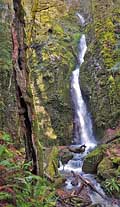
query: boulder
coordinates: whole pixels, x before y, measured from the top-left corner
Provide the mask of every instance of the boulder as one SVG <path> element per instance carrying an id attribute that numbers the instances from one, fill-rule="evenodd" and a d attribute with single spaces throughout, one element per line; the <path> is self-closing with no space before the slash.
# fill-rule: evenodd
<path id="1" fill-rule="evenodd" d="M 72 151 L 71 153 L 67 147 L 66 148 L 62 148 L 59 152 L 59 159 L 62 163 L 64 165 L 68 163 L 68 161 L 72 159 L 73 157 Z"/>
<path id="2" fill-rule="evenodd" d="M 100 145 L 102 146 L 98 147 L 88 154 L 85 159 L 83 163 L 83 168 L 82 168 L 85 173 L 93 173 L 93 174 L 97 172 L 97 168 L 98 164 L 102 161 L 104 153 L 106 146 L 104 145 Z"/>
<path id="3" fill-rule="evenodd" d="M 56 178 L 54 184 L 56 188 L 58 188 L 65 184 L 66 178 L 63 176 L 58 176 L 60 177 Z"/>
<path id="4" fill-rule="evenodd" d="M 83 153 L 85 150 L 86 146 L 84 145 L 82 145 L 78 147 L 74 146 L 72 146 L 68 147 L 69 151 L 75 153 Z"/>
<path id="5" fill-rule="evenodd" d="M 97 170 L 97 175 L 103 178 L 104 179 L 106 179 L 114 177 L 116 174 L 116 170 L 113 166 L 113 164 L 111 160 L 109 159 L 111 158 L 105 157 L 99 164 Z"/>

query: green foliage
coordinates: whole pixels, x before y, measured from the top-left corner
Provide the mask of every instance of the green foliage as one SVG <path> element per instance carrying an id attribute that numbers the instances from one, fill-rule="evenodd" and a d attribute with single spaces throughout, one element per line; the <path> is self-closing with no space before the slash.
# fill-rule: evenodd
<path id="1" fill-rule="evenodd" d="M 47 181 L 37 176 L 30 174 L 29 175 L 23 178 L 16 178 L 16 181 L 17 185 L 15 185 L 14 189 L 17 194 L 17 206 L 30 207 L 30 206 L 39 207 L 44 206 L 42 207 L 52 206 L 50 207 L 54 206 L 56 200 L 55 196 L 54 189 L 50 187 L 48 187 L 48 185 Z"/>
<path id="2" fill-rule="evenodd" d="M 11 138 L 9 134 L 5 133 L 4 132 L 2 136 L 2 140 L 3 140 L 8 143 L 11 142 Z"/>
<path id="3" fill-rule="evenodd" d="M 52 149 L 52 150 L 49 156 L 48 166 L 46 170 L 47 170 L 47 172 L 52 178 L 56 175 L 58 174 L 58 151 L 57 147 L 54 146 Z"/>
<path id="4" fill-rule="evenodd" d="M 13 153 L 8 149 L 7 149 L 5 145 L 1 145 L 0 148 L 0 158 L 5 158 L 5 157 L 9 158 L 13 156 Z"/>
<path id="5" fill-rule="evenodd" d="M 116 193 L 120 193 L 120 183 L 118 183 L 118 181 L 114 178 L 110 178 L 112 179 L 106 179 L 103 185 L 103 186 L 108 194 L 111 195 L 115 194 Z"/>
<path id="6" fill-rule="evenodd" d="M 4 142 L 0 147 L 0 169 L 1 177 L 0 182 L 1 180 L 0 189 L 0 204 L 5 201 L 6 206 L 11 207 L 15 206 L 18 207 L 54 207 L 56 202 L 56 199 L 54 186 L 48 183 L 48 181 L 38 176 L 32 174 L 30 171 L 32 164 L 31 162 L 27 163 L 23 163 L 24 155 L 22 158 L 22 154 L 19 151 L 14 148 L 12 144 L 9 144 L 10 138 L 9 134 L 3 133 L 1 140 Z"/>
<path id="7" fill-rule="evenodd" d="M 11 199 L 11 195 L 9 193 L 5 192 L 0 192 L 0 201 L 5 200 Z"/>

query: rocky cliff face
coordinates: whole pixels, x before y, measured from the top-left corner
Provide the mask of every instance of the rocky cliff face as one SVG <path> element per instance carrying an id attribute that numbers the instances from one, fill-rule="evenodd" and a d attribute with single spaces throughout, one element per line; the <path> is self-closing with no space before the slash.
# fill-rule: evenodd
<path id="1" fill-rule="evenodd" d="M 116 137 L 120 135 L 119 125 L 120 109 L 120 48 L 120 37 L 119 33 L 120 29 L 120 23 L 119 19 L 120 15 L 120 3 L 117 1 L 103 1 L 93 0 L 91 3 L 91 10 L 90 14 L 91 18 L 91 22 L 86 26 L 86 30 L 88 43 L 88 51 L 86 55 L 85 63 L 81 69 L 81 86 L 83 93 L 88 99 L 88 104 L 93 117 L 95 129 L 99 138 L 103 137 L 111 138 Z M 112 136 L 111 134 L 110 131 L 112 131 Z"/>
<path id="2" fill-rule="evenodd" d="M 76 60 L 76 53 L 77 45 L 80 35 L 80 28 L 78 19 L 75 16 L 75 12 L 79 6 L 79 1 L 58 1 L 54 0 L 50 1 L 46 0 L 40 1 L 22 0 L 22 10 L 25 20 L 24 24 L 27 56 L 27 63 L 31 72 L 31 84 L 33 92 L 35 105 L 39 122 L 40 132 L 40 138 L 46 143 L 53 142 L 48 140 L 50 140 L 58 138 L 62 142 L 71 138 L 72 134 L 72 117 L 69 92 L 69 80 L 71 72 L 74 68 Z M 11 134 L 15 134 L 19 132 L 18 125 L 17 109 L 16 105 L 15 90 L 12 61 L 12 46 L 11 29 L 13 14 L 13 1 L 4 1 L 0 0 L 1 18 L 1 35 L 0 39 L 1 43 L 1 60 L 0 64 L 1 76 L 1 80 L 0 95 L 1 93 L 0 107 L 1 113 L 0 126 L 1 130 L 9 131 Z M 19 57 L 19 62 L 21 61 Z"/>
<path id="3" fill-rule="evenodd" d="M 87 22 L 83 32 L 86 33 L 87 39 L 88 50 L 86 54 L 85 61 L 81 69 L 80 79 L 81 87 L 83 94 L 86 99 L 93 118 L 95 129 L 99 138 L 104 136 L 109 137 L 112 131 L 112 137 L 119 135 L 120 95 L 120 75 L 119 77 L 120 69 L 120 48 L 120 37 L 119 33 L 120 29 L 120 23 L 119 19 L 120 13 L 120 3 L 116 0 L 105 1 L 93 0 L 89 1 L 77 0 L 40 0 L 22 0 L 22 7 L 25 19 L 24 25 L 25 27 L 25 35 L 27 59 L 27 63 L 31 72 L 30 73 L 31 83 L 37 115 L 39 121 L 40 135 L 40 139 L 46 144 L 51 144 L 57 140 L 62 144 L 68 144 L 72 137 L 72 113 L 70 99 L 70 87 L 69 83 L 71 72 L 74 68 L 76 63 L 77 49 L 81 29 L 80 27 L 79 20 L 75 14 L 78 11 L 85 16 Z M 12 43 L 10 32 L 11 23 L 12 1 L 4 1 L 0 0 L 1 19 L 0 26 L 1 56 L 0 63 L 1 79 L 0 96 L 1 94 L 0 105 L 0 113 L 1 117 L 0 122 L 0 128 L 12 129 L 12 132 L 18 131 L 18 120 L 17 115 L 14 85 L 12 70 L 12 63 L 11 59 Z"/>
<path id="4" fill-rule="evenodd" d="M 80 2 L 78 1 L 62 1 L 52 0 L 48 1 L 42 0 L 44 1 L 23 1 L 23 7 L 25 11 L 26 31 L 26 43 L 28 46 L 27 54 L 28 56 L 28 63 L 31 70 L 31 82 L 34 96 L 34 100 L 38 117 L 40 129 L 40 136 L 44 143 L 50 143 L 57 138 L 61 144 L 64 143 L 68 143 L 72 136 L 72 117 L 69 91 L 70 91 L 69 83 L 71 72 L 75 66 L 77 50 L 77 46 L 80 36 L 80 28 L 79 21 L 75 15 L 75 12 L 79 10 Z"/>

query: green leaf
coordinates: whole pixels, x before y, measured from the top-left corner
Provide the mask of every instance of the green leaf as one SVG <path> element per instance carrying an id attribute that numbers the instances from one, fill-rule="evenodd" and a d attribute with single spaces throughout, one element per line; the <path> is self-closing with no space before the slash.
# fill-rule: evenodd
<path id="1" fill-rule="evenodd" d="M 1 147 L 0 145 L 0 158 L 5 152 L 6 148 L 3 144 Z"/>
<path id="2" fill-rule="evenodd" d="M 0 201 L 3 200 L 11 199 L 12 197 L 12 195 L 6 192 L 0 192 Z"/>
<path id="3" fill-rule="evenodd" d="M 4 161 L 0 161 L 0 165 L 3 165 L 7 167 L 12 167 L 16 165 L 14 163 L 7 160 L 2 160 Z"/>
<path id="4" fill-rule="evenodd" d="M 11 138 L 9 134 L 5 133 L 4 133 L 2 137 L 3 140 L 7 142 L 11 142 Z"/>

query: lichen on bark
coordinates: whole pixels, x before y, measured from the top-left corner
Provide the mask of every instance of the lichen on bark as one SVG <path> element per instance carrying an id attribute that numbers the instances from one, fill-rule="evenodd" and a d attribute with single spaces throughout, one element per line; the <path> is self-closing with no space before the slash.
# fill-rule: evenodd
<path id="1" fill-rule="evenodd" d="M 6 1 L 0 0 L 0 129 L 1 131 L 5 131 L 11 135 L 14 141 L 20 136 L 19 132 L 17 111 L 15 93 L 15 88 L 13 75 L 12 64 L 12 57 L 11 53 L 12 49 L 11 28 L 12 12 L 12 2 L 7 0 Z"/>
<path id="2" fill-rule="evenodd" d="M 28 161 L 32 161 L 33 163 L 33 173 L 43 176 L 43 167 L 42 152 L 42 148 L 39 142 L 37 131 L 38 131 L 37 125 L 37 121 L 35 113 L 32 94 L 30 91 L 30 84 L 29 69 L 27 65 L 26 57 L 26 53 L 25 36 L 24 29 L 25 25 L 24 18 L 24 11 L 20 0 L 15 0 L 13 1 L 14 11 L 14 16 L 12 25 L 12 29 L 13 51 L 12 57 L 13 61 L 13 67 L 16 90 L 16 93 L 18 108 L 21 125 L 22 137 L 24 138 L 26 155 L 26 160 Z"/>

